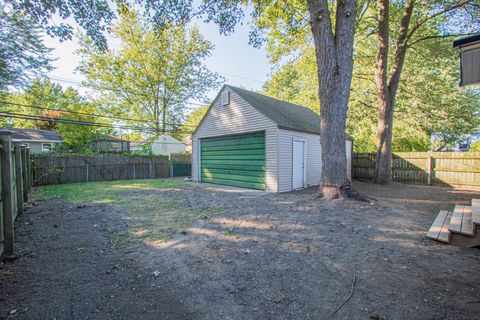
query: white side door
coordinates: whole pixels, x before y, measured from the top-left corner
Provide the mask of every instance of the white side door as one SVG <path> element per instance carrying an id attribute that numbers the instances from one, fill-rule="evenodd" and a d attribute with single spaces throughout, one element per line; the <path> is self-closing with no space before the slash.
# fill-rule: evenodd
<path id="1" fill-rule="evenodd" d="M 305 174 L 305 142 L 298 140 L 293 140 L 293 150 L 292 148 L 293 158 L 292 164 L 293 170 L 292 184 L 293 189 L 303 188 L 305 184 L 304 182 Z"/>

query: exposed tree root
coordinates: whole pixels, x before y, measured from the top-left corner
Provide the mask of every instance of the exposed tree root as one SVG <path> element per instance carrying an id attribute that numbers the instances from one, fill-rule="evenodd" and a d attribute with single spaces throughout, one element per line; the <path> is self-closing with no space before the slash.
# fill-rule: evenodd
<path id="1" fill-rule="evenodd" d="M 335 199 L 350 199 L 358 201 L 371 203 L 376 201 L 376 199 L 362 194 L 354 190 L 351 185 L 337 186 L 325 185 L 320 186 L 320 196 L 328 201 Z"/>

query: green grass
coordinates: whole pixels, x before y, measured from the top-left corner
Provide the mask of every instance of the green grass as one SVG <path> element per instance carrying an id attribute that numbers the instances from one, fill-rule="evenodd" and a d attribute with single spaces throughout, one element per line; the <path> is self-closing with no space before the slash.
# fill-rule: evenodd
<path id="1" fill-rule="evenodd" d="M 124 180 L 120 181 L 98 182 L 54 185 L 40 187 L 35 189 L 32 195 L 32 200 L 35 201 L 56 197 L 60 197 L 70 202 L 78 204 L 105 203 L 114 203 L 122 200 L 121 195 L 130 190 L 138 190 L 171 189 L 183 186 L 184 182 L 181 180 Z"/>
<path id="2" fill-rule="evenodd" d="M 197 208 L 188 201 L 188 195 L 189 191 L 186 183 L 181 180 L 129 180 L 123 181 L 53 185 L 36 188 L 32 195 L 32 200 L 36 201 L 59 197 L 76 204 L 108 204 L 128 211 L 127 221 L 129 229 L 127 233 L 111 234 L 112 243 L 119 249 L 125 248 L 134 239 L 139 239 L 143 241 L 150 241 L 167 240 L 175 234 L 187 234 L 186 230 L 191 226 L 194 221 L 200 218 L 207 218 L 223 212 L 223 208 L 217 207 Z M 155 190 L 160 192 L 149 192 Z"/>

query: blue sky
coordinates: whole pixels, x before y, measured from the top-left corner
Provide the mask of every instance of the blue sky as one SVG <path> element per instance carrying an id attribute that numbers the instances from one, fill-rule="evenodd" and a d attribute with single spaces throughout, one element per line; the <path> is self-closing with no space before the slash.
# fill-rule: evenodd
<path id="1" fill-rule="evenodd" d="M 238 25 L 234 34 L 227 36 L 223 36 L 219 34 L 217 26 L 213 24 L 197 23 L 201 33 L 216 46 L 206 63 L 209 68 L 226 78 L 226 83 L 229 84 L 255 90 L 261 89 L 263 83 L 267 78 L 271 68 L 264 48 L 258 49 L 253 47 L 248 44 L 248 39 L 249 27 L 246 25 Z M 79 82 L 84 79 L 82 75 L 75 71 L 79 61 L 79 57 L 73 53 L 79 48 L 75 40 L 67 41 L 60 43 L 58 40 L 45 36 L 45 42 L 48 47 L 54 48 L 52 55 L 57 59 L 53 64 L 55 68 L 49 75 L 53 81 L 58 83 L 65 87 L 69 85 L 78 89 L 83 95 L 88 93 L 85 89 L 73 84 L 68 81 Z M 208 96 L 214 97 L 217 92 L 210 92 Z M 53 79 L 64 80 L 62 81 L 56 81 Z"/>

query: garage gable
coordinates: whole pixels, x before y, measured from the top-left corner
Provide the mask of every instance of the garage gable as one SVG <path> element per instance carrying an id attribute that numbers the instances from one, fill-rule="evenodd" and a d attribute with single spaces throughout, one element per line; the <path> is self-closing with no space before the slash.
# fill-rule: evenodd
<path id="1" fill-rule="evenodd" d="M 277 128 L 277 124 L 260 112 L 227 86 L 224 86 L 213 102 L 193 134 L 193 138 L 198 138 L 233 134 L 259 131 L 271 128 Z M 228 103 L 222 103 L 222 95 L 228 92 Z"/>

